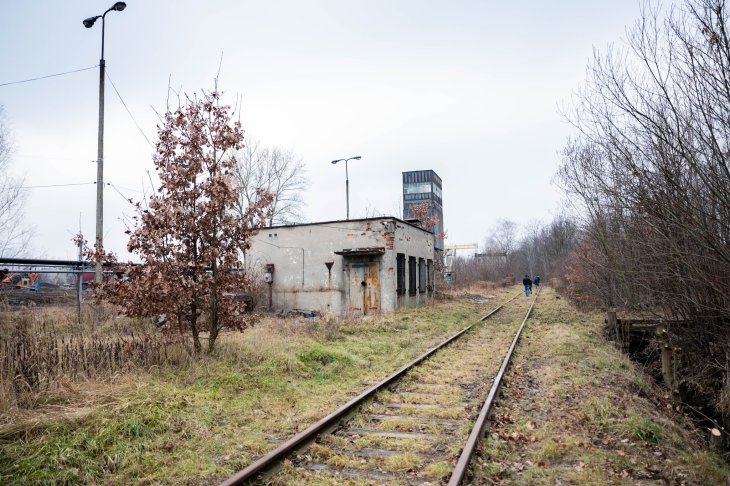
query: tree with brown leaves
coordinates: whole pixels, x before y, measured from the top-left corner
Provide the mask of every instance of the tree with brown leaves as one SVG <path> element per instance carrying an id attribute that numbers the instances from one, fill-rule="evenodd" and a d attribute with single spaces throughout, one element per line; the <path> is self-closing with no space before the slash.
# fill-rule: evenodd
<path id="1" fill-rule="evenodd" d="M 411 219 L 415 220 L 415 225 L 427 231 L 434 233 L 434 237 L 435 241 L 447 239 L 447 235 L 445 231 L 436 233 L 439 221 L 439 217 L 436 213 L 431 214 L 431 204 L 427 201 L 421 201 L 423 202 L 410 204 Z M 444 263 L 443 255 L 443 251 L 434 251 L 434 269 L 439 276 L 434 281 L 441 281 L 445 276 L 446 267 Z"/>
<path id="2" fill-rule="evenodd" d="M 438 216 L 435 214 L 430 215 L 431 204 L 427 201 L 421 201 L 423 202 L 410 204 L 411 219 L 416 220 L 415 225 L 425 230 L 433 232 L 439 220 Z"/>
<path id="3" fill-rule="evenodd" d="M 239 267 L 241 257 L 249 247 L 251 239 L 266 220 L 264 210 L 271 203 L 271 195 L 260 190 L 257 199 L 246 208 L 243 215 L 236 214 L 237 197 L 234 187 L 235 151 L 243 147 L 243 132 L 239 122 L 231 123 L 231 107 L 220 105 L 218 91 L 202 94 L 201 98 L 189 98 L 175 111 L 166 113 L 158 130 L 158 141 L 153 159 L 160 182 L 157 192 L 144 205 L 137 203 L 136 227 L 127 231 L 130 236 L 128 250 L 140 257 L 142 264 L 127 268 L 128 278 L 115 282 L 106 293 L 110 301 L 121 306 L 128 315 L 144 317 L 165 315 L 169 326 L 174 326 L 183 334 L 191 332 L 195 354 L 202 352 L 201 332 L 208 331 L 207 353 L 212 352 L 220 330 L 224 327 L 246 328 L 248 324 L 243 316 L 243 302 L 234 295 L 251 290 L 251 281 Z"/>

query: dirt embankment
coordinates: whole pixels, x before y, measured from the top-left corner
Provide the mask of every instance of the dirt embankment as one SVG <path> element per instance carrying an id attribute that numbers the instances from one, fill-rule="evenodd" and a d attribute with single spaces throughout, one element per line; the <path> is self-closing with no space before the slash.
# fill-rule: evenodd
<path id="1" fill-rule="evenodd" d="M 472 480 L 474 484 L 729 484 L 730 468 L 719 455 L 710 451 L 702 438 L 706 432 L 696 430 L 686 417 L 673 411 L 663 392 L 627 358 L 602 337 L 602 316 L 578 313 L 548 288 L 542 293 L 509 373 L 488 437 L 474 461 Z"/>

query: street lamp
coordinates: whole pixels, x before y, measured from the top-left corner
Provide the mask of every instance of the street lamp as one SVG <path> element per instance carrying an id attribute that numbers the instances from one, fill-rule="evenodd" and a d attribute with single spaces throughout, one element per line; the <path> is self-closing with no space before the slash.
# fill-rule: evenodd
<path id="1" fill-rule="evenodd" d="M 339 162 L 345 162 L 346 172 L 346 219 L 349 220 L 349 180 L 347 164 L 348 160 L 360 160 L 362 156 L 356 156 L 351 158 L 334 160 L 330 163 L 335 164 Z"/>
<path id="2" fill-rule="evenodd" d="M 126 7 L 126 2 L 116 2 L 107 10 L 103 14 L 88 18 L 83 21 L 83 25 L 87 28 L 91 28 L 100 17 L 102 21 L 102 37 L 100 66 L 99 91 L 99 111 L 98 134 L 97 173 L 97 177 L 96 188 L 97 192 L 96 215 L 96 248 L 99 249 L 103 248 L 103 189 L 104 185 L 103 178 L 103 145 L 104 123 L 104 96 L 105 74 L 104 46 L 105 18 L 106 14 L 112 11 L 123 11 Z M 96 257 L 95 276 L 95 283 L 101 283 L 102 279 L 102 258 L 100 250 Z"/>

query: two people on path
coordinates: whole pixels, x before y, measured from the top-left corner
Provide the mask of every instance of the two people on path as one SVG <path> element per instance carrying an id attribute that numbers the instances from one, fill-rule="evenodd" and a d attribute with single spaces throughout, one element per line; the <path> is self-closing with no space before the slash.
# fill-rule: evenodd
<path id="1" fill-rule="evenodd" d="M 532 290 L 532 286 L 533 282 L 530 278 L 529 275 L 526 274 L 522 282 L 524 286 L 525 289 L 525 293 L 526 297 L 529 296 Z"/>

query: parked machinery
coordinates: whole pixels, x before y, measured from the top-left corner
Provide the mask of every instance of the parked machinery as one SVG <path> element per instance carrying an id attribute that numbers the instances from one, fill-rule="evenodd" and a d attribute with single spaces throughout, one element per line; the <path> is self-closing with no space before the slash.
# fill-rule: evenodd
<path id="1" fill-rule="evenodd" d="M 33 291 L 39 291 L 39 284 L 38 279 L 39 273 L 31 272 L 10 272 L 6 270 L 0 270 L 0 283 L 4 286 L 11 287 L 17 289 L 25 289 Z"/>

